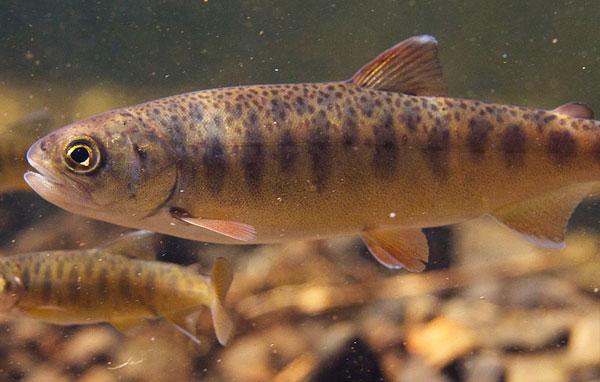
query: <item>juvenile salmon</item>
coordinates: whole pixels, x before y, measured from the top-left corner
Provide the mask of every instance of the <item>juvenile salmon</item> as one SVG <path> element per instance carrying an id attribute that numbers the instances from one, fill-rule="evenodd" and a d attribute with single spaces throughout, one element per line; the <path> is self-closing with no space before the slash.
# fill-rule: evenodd
<path id="1" fill-rule="evenodd" d="M 266 243 L 359 234 L 377 260 L 388 267 L 422 271 L 429 249 L 420 228 L 458 223 L 487 213 L 539 244 L 551 248 L 563 246 L 565 225 L 574 207 L 594 190 L 594 183 L 600 179 L 600 123 L 586 105 L 570 103 L 549 111 L 448 97 L 437 54 L 437 41 L 431 36 L 411 37 L 386 51 L 358 71 L 351 80 L 338 82 L 243 86 L 191 92 L 114 110 L 71 124 L 39 140 L 28 151 L 28 161 L 39 172 L 28 172 L 24 178 L 40 196 L 67 210 L 93 218 L 195 240 L 224 243 Z"/>
<path id="2" fill-rule="evenodd" d="M 150 318 L 165 318 L 183 332 L 183 319 L 203 305 L 210 306 L 218 341 L 225 345 L 231 337 L 233 329 L 232 323 L 223 305 L 224 300 L 232 279 L 232 272 L 229 263 L 221 257 L 215 261 L 210 281 L 192 269 L 174 264 L 128 258 L 139 254 L 122 245 L 122 241 L 118 241 L 100 249 L 45 252 L 0 257 L 0 311 L 13 311 L 52 323 L 65 325 L 107 322 L 119 329 L 124 330 L 135 326 Z M 132 236 L 126 236 L 123 240 L 132 240 Z"/>

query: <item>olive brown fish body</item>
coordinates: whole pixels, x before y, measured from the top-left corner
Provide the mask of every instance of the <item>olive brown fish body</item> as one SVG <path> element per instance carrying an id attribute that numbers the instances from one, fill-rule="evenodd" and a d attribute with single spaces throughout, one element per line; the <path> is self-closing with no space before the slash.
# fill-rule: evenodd
<path id="1" fill-rule="evenodd" d="M 0 258 L 0 281 L 13 282 L 13 307 L 4 302 L 4 309 L 13 308 L 28 316 L 57 324 L 87 324 L 99 322 L 108 322 L 119 328 L 127 328 L 140 323 L 145 319 L 162 317 L 175 322 L 203 306 L 213 307 L 216 297 L 215 286 L 206 278 L 189 268 L 173 264 L 132 259 L 102 250 L 77 250 L 34 253 Z M 2 294 L 12 290 L 0 287 L 0 300 L 11 298 Z"/>
<path id="2" fill-rule="evenodd" d="M 590 184 L 600 179 L 600 122 L 590 119 L 589 110 L 583 105 L 571 104 L 549 111 L 446 97 L 433 37 L 419 35 L 398 44 L 361 69 L 349 82 L 241 86 L 187 93 L 113 111 L 70 125 L 38 141 L 29 151 L 29 161 L 41 174 L 30 174 L 27 181 L 45 198 L 71 211 L 118 224 L 152 230 L 190 239 L 224 243 L 265 243 L 301 239 L 311 239 L 360 234 L 379 261 L 391 267 L 403 265 L 412 271 L 421 268 L 427 244 L 417 229 L 456 223 L 491 212 L 502 222 L 542 241 L 562 241 L 557 227 L 548 228 L 553 232 L 537 232 L 518 212 L 528 208 L 511 208 L 541 195 L 568 194 L 568 207 L 591 192 Z M 98 169 L 85 162 L 83 177 L 61 168 L 78 137 L 90 137 L 95 148 L 80 159 L 91 158 Z M 394 229 L 400 239 L 392 239 Z M 553 201 L 566 199 L 555 195 Z"/>
<path id="3" fill-rule="evenodd" d="M 600 122 L 562 116 L 555 112 L 437 97 L 418 97 L 359 88 L 347 83 L 271 85 L 224 89 L 182 95 L 128 109 L 130 114 L 148 117 L 148 124 L 169 132 L 163 144 L 180 148 L 177 184 L 165 205 L 182 208 L 196 216 L 245 222 L 257 228 L 257 242 L 264 242 L 354 234 L 366 228 L 397 225 L 423 227 L 455 223 L 575 182 L 588 182 L 600 179 Z M 191 110 L 203 109 L 202 119 L 194 121 Z M 181 132 L 168 126 L 173 119 L 181 123 Z M 186 238 L 198 238 L 196 232 Z"/>

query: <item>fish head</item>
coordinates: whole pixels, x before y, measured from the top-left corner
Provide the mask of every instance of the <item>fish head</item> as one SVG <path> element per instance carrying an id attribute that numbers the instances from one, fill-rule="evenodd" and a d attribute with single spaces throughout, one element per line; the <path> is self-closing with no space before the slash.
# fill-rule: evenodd
<path id="1" fill-rule="evenodd" d="M 177 165 L 169 145 L 161 144 L 158 131 L 141 117 L 127 111 L 117 110 L 91 117 L 56 130 L 35 142 L 27 151 L 27 161 L 37 172 L 30 171 L 25 174 L 25 180 L 35 192 L 48 201 L 64 209 L 77 214 L 122 225 L 136 226 L 130 222 L 150 215 L 167 201 L 176 185 L 177 177 Z"/>
<path id="2" fill-rule="evenodd" d="M 21 280 L 18 276 L 0 273 L 0 312 L 8 312 L 17 305 L 21 297 L 24 293 L 25 289 Z"/>

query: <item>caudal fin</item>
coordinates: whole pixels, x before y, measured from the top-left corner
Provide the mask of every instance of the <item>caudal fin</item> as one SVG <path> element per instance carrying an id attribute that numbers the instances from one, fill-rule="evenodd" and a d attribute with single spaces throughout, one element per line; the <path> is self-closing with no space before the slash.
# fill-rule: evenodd
<path id="1" fill-rule="evenodd" d="M 217 339 L 221 345 L 226 345 L 231 339 L 234 333 L 234 327 L 233 322 L 228 312 L 224 306 L 225 299 L 233 279 L 233 273 L 231 265 L 225 258 L 220 257 L 215 260 L 211 273 L 211 282 L 214 295 L 211 305 L 211 313 Z"/>

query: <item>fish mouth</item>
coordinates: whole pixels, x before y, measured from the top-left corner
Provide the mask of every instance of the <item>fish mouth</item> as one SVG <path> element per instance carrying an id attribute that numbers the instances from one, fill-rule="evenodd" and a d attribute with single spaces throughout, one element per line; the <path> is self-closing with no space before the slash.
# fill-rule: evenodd
<path id="1" fill-rule="evenodd" d="M 44 199 L 65 209 L 71 210 L 74 205 L 89 208 L 100 208 L 93 200 L 89 191 L 84 185 L 70 178 L 54 169 L 50 163 L 46 163 L 38 158 L 39 148 L 38 141 L 30 147 L 27 153 L 27 161 L 37 171 L 27 171 L 24 175 L 25 182 L 38 194 Z"/>

